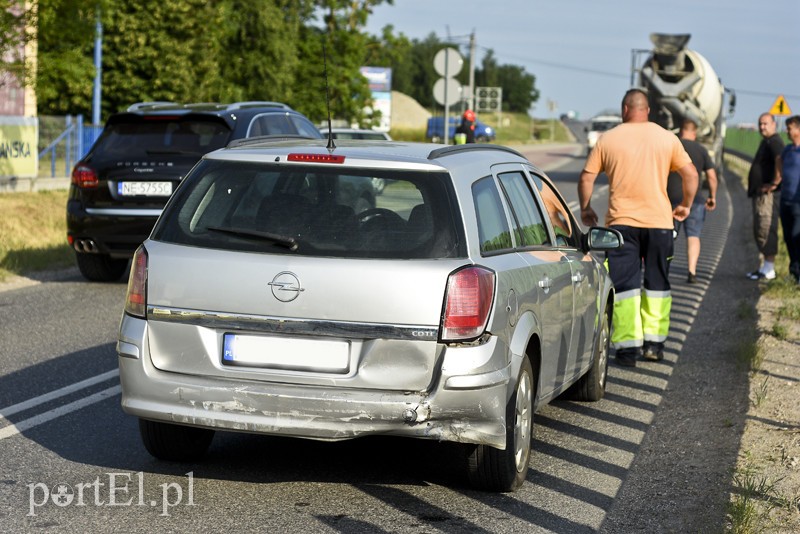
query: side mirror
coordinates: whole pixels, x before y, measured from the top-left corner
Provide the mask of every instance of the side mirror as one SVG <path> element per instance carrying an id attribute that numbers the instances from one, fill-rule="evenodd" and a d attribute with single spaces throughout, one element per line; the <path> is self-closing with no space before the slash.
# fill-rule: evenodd
<path id="1" fill-rule="evenodd" d="M 622 235 L 619 231 L 613 229 L 602 227 L 591 227 L 583 236 L 583 247 L 584 251 L 606 251 L 620 248 L 624 242 Z"/>

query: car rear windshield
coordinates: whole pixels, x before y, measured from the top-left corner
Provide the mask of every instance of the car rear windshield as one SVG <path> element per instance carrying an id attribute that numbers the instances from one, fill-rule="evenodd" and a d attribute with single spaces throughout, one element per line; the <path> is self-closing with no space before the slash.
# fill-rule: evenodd
<path id="1" fill-rule="evenodd" d="M 449 175 L 443 172 L 394 171 L 347 168 L 340 165 L 286 165 L 205 160 L 184 180 L 154 230 L 153 240 L 208 248 L 252 252 L 357 258 L 417 259 L 465 257 L 463 229 Z"/>
<path id="2" fill-rule="evenodd" d="M 92 157 L 100 160 L 115 159 L 135 160 L 138 158 L 150 160 L 163 156 L 171 157 L 178 156 L 189 156 L 197 159 L 204 154 L 225 146 L 231 134 L 231 130 L 224 122 L 210 118 L 195 117 L 161 116 L 132 117 L 128 120 L 109 123 L 104 130 L 103 134 L 94 147 Z"/>

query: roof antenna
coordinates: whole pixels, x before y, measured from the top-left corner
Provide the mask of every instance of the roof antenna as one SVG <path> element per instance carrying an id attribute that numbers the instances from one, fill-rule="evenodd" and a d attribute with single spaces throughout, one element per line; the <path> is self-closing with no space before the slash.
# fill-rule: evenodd
<path id="1" fill-rule="evenodd" d="M 331 117 L 329 97 L 329 92 L 327 68 L 327 56 L 325 44 L 323 41 L 324 74 L 325 78 L 326 98 L 327 115 L 328 127 L 328 142 L 326 147 L 329 151 L 333 151 L 336 147 L 333 140 L 333 135 L 331 123 Z"/>

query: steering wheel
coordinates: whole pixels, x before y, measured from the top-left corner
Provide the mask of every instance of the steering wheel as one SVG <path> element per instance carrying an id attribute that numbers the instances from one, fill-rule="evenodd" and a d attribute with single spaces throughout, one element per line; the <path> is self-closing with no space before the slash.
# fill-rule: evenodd
<path id="1" fill-rule="evenodd" d="M 357 214 L 357 219 L 360 224 L 363 224 L 369 221 L 376 221 L 381 220 L 385 224 L 391 226 L 404 225 L 406 221 L 398 214 L 391 210 L 384 208 L 372 208 L 363 211 Z"/>

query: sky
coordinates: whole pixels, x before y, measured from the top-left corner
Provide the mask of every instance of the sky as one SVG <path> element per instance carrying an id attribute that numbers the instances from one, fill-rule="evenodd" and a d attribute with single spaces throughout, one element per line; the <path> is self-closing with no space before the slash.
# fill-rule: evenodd
<path id="1" fill-rule="evenodd" d="M 367 23 L 366 32 L 378 35 L 386 24 L 410 38 L 422 40 L 433 32 L 440 39 L 463 43 L 461 50 L 467 66 L 469 35 L 474 32 L 477 45 L 477 65 L 488 49 L 492 49 L 499 64 L 519 65 L 535 77 L 540 96 L 531 113 L 536 118 L 555 117 L 574 110 L 581 119 L 587 119 L 603 110 L 618 109 L 622 96 L 631 84 L 631 49 L 651 49 L 650 33 L 690 33 L 688 46 L 706 58 L 724 85 L 736 92 L 736 110 L 728 119 L 729 124 L 756 123 L 759 114 L 770 110 L 778 97 L 782 94 L 793 115 L 800 114 L 800 0 L 541 0 L 394 0 L 394 5 L 383 4 L 375 8 Z M 551 112 L 549 102 L 557 109 Z"/>

